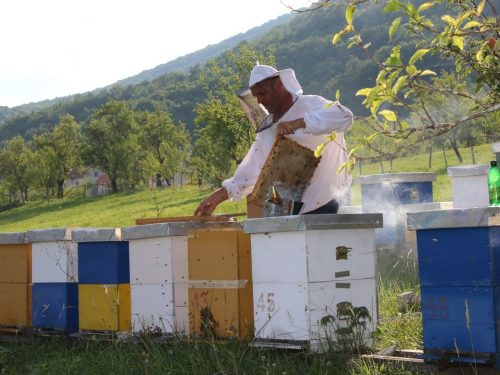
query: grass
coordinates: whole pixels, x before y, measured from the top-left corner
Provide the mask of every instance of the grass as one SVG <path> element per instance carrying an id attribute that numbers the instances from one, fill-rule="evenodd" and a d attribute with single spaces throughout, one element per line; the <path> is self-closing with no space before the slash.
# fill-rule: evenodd
<path id="1" fill-rule="evenodd" d="M 408 375 L 413 373 L 399 365 L 363 360 L 353 352 L 330 350 L 322 354 L 305 351 L 272 350 L 250 347 L 247 342 L 233 341 L 222 344 L 213 340 L 193 341 L 178 337 L 168 341 L 158 342 L 147 336 L 137 344 L 118 342 L 71 340 L 55 337 L 37 339 L 34 344 L 0 343 L 0 373 L 11 374 L 286 374 L 371 374 Z M 181 188 L 170 188 L 155 191 L 141 190 L 104 196 L 88 197 L 70 196 L 61 201 L 30 203 L 14 209 L 0 213 L 0 232 L 11 232 L 45 228 L 68 227 L 121 227 L 135 225 L 135 219 L 162 216 L 182 216 L 191 215 L 198 203 L 211 191 L 188 186 Z M 407 254 L 396 256 L 388 267 L 380 268 L 378 302 L 380 320 L 374 339 L 373 352 L 397 344 L 399 349 L 421 349 L 423 344 L 421 315 L 418 310 L 403 314 L 398 312 L 397 295 L 409 291 L 419 292 L 418 269 L 414 255 Z M 434 201 L 451 201 L 451 180 L 447 175 L 442 154 L 435 153 L 433 157 L 433 169 L 427 169 L 428 155 L 423 155 L 395 160 L 391 172 L 385 164 L 386 172 L 398 173 L 407 172 L 437 172 L 437 180 L 434 184 Z M 485 164 L 494 159 L 490 145 L 476 147 L 476 163 Z M 225 202 L 218 209 L 218 213 L 237 213 L 247 211 L 244 202 L 234 204 Z M 363 165 L 363 174 L 381 174 L 380 164 Z M 353 205 L 361 205 L 360 189 L 357 185 L 353 187 Z M 449 167 L 458 165 L 457 158 L 449 151 L 448 156 Z M 464 165 L 471 164 L 469 150 L 461 150 L 464 158 Z M 357 167 L 353 174 L 356 178 L 359 172 Z"/>

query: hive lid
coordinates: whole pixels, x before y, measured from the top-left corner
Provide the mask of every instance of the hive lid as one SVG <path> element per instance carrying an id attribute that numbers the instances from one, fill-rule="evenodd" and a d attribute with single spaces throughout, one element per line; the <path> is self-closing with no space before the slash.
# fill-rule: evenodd
<path id="1" fill-rule="evenodd" d="M 4 233 L 0 233 L 0 244 L 22 244 L 26 243 L 26 232 L 8 232 Z"/>
<path id="2" fill-rule="evenodd" d="M 359 185 L 379 184 L 386 183 L 393 183 L 416 182 L 432 182 L 436 181 L 436 173 L 432 172 L 416 172 L 412 173 L 391 173 L 372 175 L 358 176 L 357 181 Z"/>
<path id="3" fill-rule="evenodd" d="M 121 241 L 121 228 L 83 228 L 79 229 L 73 230 L 72 235 L 72 242 L 102 242 L 117 241 Z"/>
<path id="4" fill-rule="evenodd" d="M 52 228 L 48 229 L 27 230 L 27 243 L 46 242 L 64 241 L 66 240 L 70 241 L 72 238 L 72 231 L 76 229 L 82 229 L 80 228 Z"/>
<path id="5" fill-rule="evenodd" d="M 448 177 L 464 177 L 468 176 L 487 175 L 490 168 L 490 164 L 481 164 L 479 165 L 458 166 L 456 167 L 448 167 L 447 171 Z"/>
<path id="6" fill-rule="evenodd" d="M 140 225 L 121 228 L 121 240 L 131 240 L 149 238 L 175 236 L 184 236 L 193 231 L 218 231 L 243 230 L 243 223 L 239 222 L 211 221 L 213 222 L 179 222 L 163 223 Z"/>
<path id="7" fill-rule="evenodd" d="M 245 233 L 266 233 L 295 231 L 318 230 L 341 229 L 383 228 L 383 215 L 380 213 L 367 213 L 365 214 L 339 214 L 317 215 L 302 215 L 247 219 L 243 221 L 243 229 Z"/>
<path id="8" fill-rule="evenodd" d="M 500 207 L 477 207 L 473 208 L 456 209 L 420 212 L 407 213 L 407 226 L 408 230 L 436 229 L 443 228 L 477 227 L 496 226 L 500 226 Z"/>

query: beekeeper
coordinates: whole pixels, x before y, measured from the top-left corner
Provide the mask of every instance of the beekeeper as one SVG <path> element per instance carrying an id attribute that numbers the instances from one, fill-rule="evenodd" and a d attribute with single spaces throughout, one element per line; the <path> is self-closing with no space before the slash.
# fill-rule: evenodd
<path id="1" fill-rule="evenodd" d="M 232 178 L 225 180 L 220 188 L 202 200 L 193 215 L 210 215 L 220 203 L 226 200 L 237 202 L 251 193 L 278 135 L 284 135 L 303 146 L 314 150 L 326 141 L 325 135 L 337 132 L 335 141 L 328 143 L 323 152 L 321 160 L 302 199 L 304 203 L 303 213 L 319 214 L 338 213 L 338 198 L 351 183 L 351 178 L 344 169 L 341 173 L 337 174 L 340 165 L 348 160 L 345 141 L 343 133 L 351 126 L 353 120 L 351 111 L 337 102 L 331 102 L 318 95 L 302 95 L 303 91 L 292 69 L 278 71 L 272 67 L 264 65 L 256 65 L 251 72 L 248 89 L 242 92 L 239 96 L 248 118 L 256 127 L 257 137 Z M 259 113 L 263 113 L 265 117 L 261 120 Z"/>

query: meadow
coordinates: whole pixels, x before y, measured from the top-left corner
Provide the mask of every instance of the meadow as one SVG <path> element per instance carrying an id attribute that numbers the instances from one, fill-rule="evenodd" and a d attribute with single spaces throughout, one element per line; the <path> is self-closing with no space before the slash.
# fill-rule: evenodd
<path id="1" fill-rule="evenodd" d="M 419 292 L 418 269 L 414 256 L 401 255 L 396 261 L 388 273 L 378 275 L 379 293 L 378 297 L 379 325 L 370 343 L 372 347 L 367 348 L 356 345 L 341 347 L 335 346 L 323 353 L 293 350 L 275 350 L 253 347 L 252 340 L 235 340 L 223 343 L 215 339 L 193 340 L 179 335 L 164 341 L 146 333 L 136 344 L 116 341 L 94 340 L 69 340 L 59 337 L 42 337 L 24 342 L 0 342 L 0 373 L 11 374 L 364 374 L 413 374 L 412 370 L 397 364 L 380 363 L 360 358 L 359 354 L 365 352 L 375 352 L 396 344 L 399 349 L 423 349 L 421 314 L 419 308 L 404 314 L 399 312 L 396 295 L 408 291 Z M 191 215 L 202 198 L 210 193 L 210 188 L 187 185 L 182 187 L 171 187 L 156 190 L 144 189 L 103 196 L 85 197 L 79 192 L 70 193 L 61 201 L 56 200 L 48 204 L 42 201 L 32 202 L 11 210 L 0 212 L 0 232 L 12 232 L 46 228 L 69 227 L 119 227 L 132 226 L 138 218 L 170 217 Z M 389 170 L 389 162 L 384 165 L 385 173 L 422 172 L 436 172 L 437 179 L 433 186 L 434 202 L 452 201 L 451 180 L 448 176 L 442 153 L 434 153 L 432 168 L 428 169 L 428 154 L 393 160 L 393 169 Z M 486 164 L 495 159 L 490 145 L 475 147 L 476 164 Z M 236 203 L 226 202 L 217 208 L 217 213 L 238 213 L 247 211 L 244 202 Z M 366 164 L 361 168 L 364 175 L 381 173 L 380 164 Z M 352 189 L 352 205 L 361 205 L 360 187 L 356 184 Z M 470 149 L 461 149 L 465 165 L 472 164 Z M 450 150 L 447 154 L 448 166 L 458 166 L 458 160 Z M 354 179 L 360 174 L 357 166 L 353 171 Z"/>

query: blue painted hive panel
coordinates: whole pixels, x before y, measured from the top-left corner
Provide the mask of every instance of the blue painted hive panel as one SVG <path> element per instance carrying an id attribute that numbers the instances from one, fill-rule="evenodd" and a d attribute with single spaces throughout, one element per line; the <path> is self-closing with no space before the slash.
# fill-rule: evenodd
<path id="1" fill-rule="evenodd" d="M 78 244 L 78 262 L 79 284 L 125 284 L 130 283 L 129 246 L 128 241 L 112 241 L 108 242 L 87 242 Z"/>
<path id="2" fill-rule="evenodd" d="M 452 228 L 417 230 L 417 241 L 420 282 L 421 286 L 476 286 L 493 287 L 500 286 L 500 277 L 496 269 L 500 269 L 500 248 L 498 244 L 500 237 L 500 227 L 467 227 L 463 228 Z"/>
<path id="3" fill-rule="evenodd" d="M 424 350 L 443 350 L 455 352 L 460 351 L 480 353 L 497 353 L 497 338 L 496 319 L 499 315 L 500 288 L 474 287 L 421 287 L 422 305 L 422 314 L 424 345 Z"/>
<path id="4" fill-rule="evenodd" d="M 361 185 L 362 203 L 364 212 L 380 212 L 379 208 L 383 205 L 394 208 L 399 205 L 406 204 L 412 204 L 429 203 L 433 202 L 433 195 L 432 182 L 402 182 L 398 183 L 386 183 Z"/>
<path id="5" fill-rule="evenodd" d="M 35 283 L 32 288 L 32 324 L 34 328 L 42 328 L 65 329 L 67 333 L 78 332 L 78 283 Z"/>

